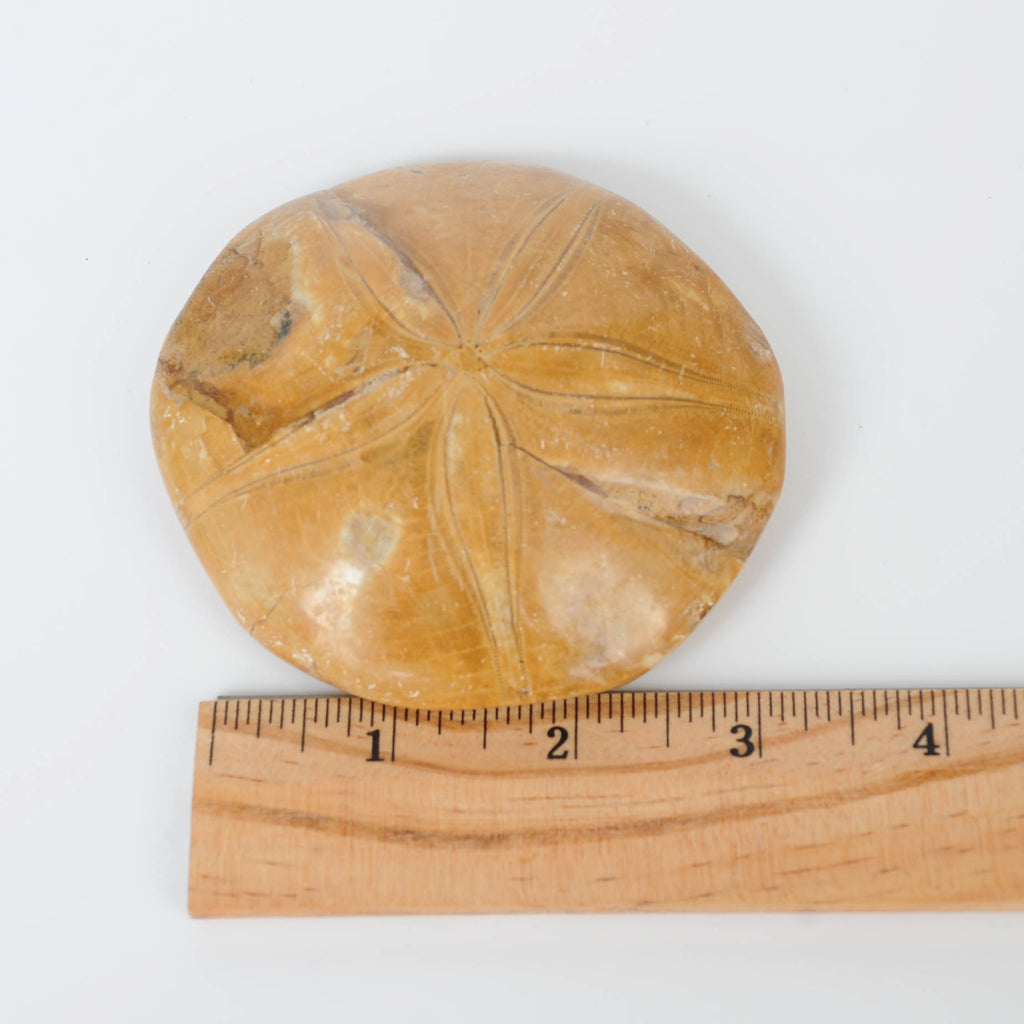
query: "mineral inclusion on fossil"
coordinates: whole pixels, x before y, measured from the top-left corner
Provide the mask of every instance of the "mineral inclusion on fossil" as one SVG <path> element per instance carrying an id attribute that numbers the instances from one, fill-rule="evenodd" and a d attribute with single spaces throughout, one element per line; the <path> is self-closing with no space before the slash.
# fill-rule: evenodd
<path id="1" fill-rule="evenodd" d="M 771 350 L 747 312 L 702 261 L 641 209 L 607 191 L 553 171 L 492 163 L 450 163 L 388 170 L 290 203 L 257 220 L 230 243 L 200 282 L 164 343 L 152 392 L 152 425 L 160 468 L 189 539 L 231 611 L 260 643 L 311 674 L 359 695 L 405 706 L 451 708 L 519 704 L 610 689 L 637 677 L 689 634 L 736 576 L 772 510 L 783 482 L 784 440 L 781 379 Z"/>

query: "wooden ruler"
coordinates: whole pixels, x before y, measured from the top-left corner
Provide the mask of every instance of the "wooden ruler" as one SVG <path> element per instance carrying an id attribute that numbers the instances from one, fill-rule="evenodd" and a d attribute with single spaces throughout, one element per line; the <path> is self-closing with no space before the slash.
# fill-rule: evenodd
<path id="1" fill-rule="evenodd" d="M 396 709 L 353 697 L 218 700 L 200 705 L 192 825 L 190 909 L 197 916 L 536 911 L 1024 908 L 1024 689 L 915 689 L 690 693 L 625 691 L 524 707 L 445 712 Z"/>

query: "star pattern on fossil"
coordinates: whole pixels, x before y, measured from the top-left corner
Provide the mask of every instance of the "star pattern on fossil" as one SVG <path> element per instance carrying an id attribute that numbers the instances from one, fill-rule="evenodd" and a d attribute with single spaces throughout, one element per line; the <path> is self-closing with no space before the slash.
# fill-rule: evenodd
<path id="1" fill-rule="evenodd" d="M 730 524 L 704 519 L 704 509 L 684 509 L 602 470 L 602 458 L 571 455 L 595 449 L 595 438 L 619 417 L 658 410 L 776 421 L 774 397 L 667 359 L 631 339 L 597 332 L 583 324 L 547 324 L 535 331 L 538 314 L 568 286 L 601 220 L 606 193 L 583 185 L 545 200 L 506 245 L 482 286 L 476 308 L 459 307 L 442 277 L 377 225 L 356 199 L 338 190 L 314 196 L 314 216 L 329 239 L 346 299 L 358 304 L 373 325 L 339 379 L 337 394 L 273 434 L 184 498 L 178 512 L 190 530 L 218 509 L 267 490 L 342 474 L 381 446 L 405 438 L 426 437 L 424 493 L 429 519 L 478 617 L 500 692 L 518 700 L 531 691 L 519 595 L 526 479 L 539 469 L 576 489 L 583 500 L 644 524 L 685 530 L 709 547 L 729 547 Z M 332 423 L 329 451 L 312 443 Z M 261 626 L 275 611 L 280 599 L 257 620 Z"/>

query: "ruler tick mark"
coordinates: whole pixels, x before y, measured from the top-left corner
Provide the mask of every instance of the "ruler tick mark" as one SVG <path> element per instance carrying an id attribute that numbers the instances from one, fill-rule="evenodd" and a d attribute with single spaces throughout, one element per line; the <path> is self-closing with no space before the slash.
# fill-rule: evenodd
<path id="1" fill-rule="evenodd" d="M 942 694 L 942 701 L 944 732 L 944 736 L 946 752 L 946 757 L 950 756 L 950 750 L 949 731 L 947 707 L 946 693 L 943 689 Z"/>
<path id="2" fill-rule="evenodd" d="M 994 697 L 994 691 L 989 688 L 990 710 L 990 716 L 992 729 L 996 728 Z"/>
<path id="3" fill-rule="evenodd" d="M 348 702 L 346 732 L 346 736 L 351 736 L 352 718 L 352 711 L 353 699 L 351 696 L 347 698 Z"/>
<path id="4" fill-rule="evenodd" d="M 573 751 L 573 759 L 577 761 L 578 757 L 579 720 L 579 709 L 578 698 L 573 698 L 574 702 L 574 710 Z"/>
<path id="5" fill-rule="evenodd" d="M 758 758 L 762 759 L 763 757 L 762 711 L 760 691 L 757 692 L 757 738 Z M 748 718 L 749 716 L 749 690 L 747 696 Z"/>
<path id="6" fill-rule="evenodd" d="M 305 747 L 306 724 L 307 714 L 307 700 L 303 699 L 302 723 L 300 747 L 300 752 L 303 752 Z"/>
<path id="7" fill-rule="evenodd" d="M 808 731 L 809 727 L 808 704 L 807 691 L 803 690 L 803 706 L 804 730 Z"/>
<path id="8" fill-rule="evenodd" d="M 258 702 L 258 713 L 256 731 L 256 736 L 258 740 L 261 734 L 262 712 L 262 698 Z"/>
<path id="9" fill-rule="evenodd" d="M 213 765 L 214 741 L 216 728 L 217 710 L 217 703 L 215 700 L 211 724 L 208 765 Z"/>

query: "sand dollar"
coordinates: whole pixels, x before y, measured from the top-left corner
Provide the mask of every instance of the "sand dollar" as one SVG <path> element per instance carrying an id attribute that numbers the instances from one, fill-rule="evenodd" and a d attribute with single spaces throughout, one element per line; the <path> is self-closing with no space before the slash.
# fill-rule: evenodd
<path id="1" fill-rule="evenodd" d="M 289 203 L 254 222 L 232 241 L 201 280 L 163 345 L 152 393 L 152 426 L 161 470 L 188 537 L 226 603 L 253 638 L 312 675 L 359 695 L 407 706 L 458 708 L 522 703 L 605 690 L 635 679 L 690 633 L 738 573 L 772 510 L 783 482 L 784 442 L 781 378 L 768 343 L 738 301 L 696 255 L 637 206 L 600 188 L 549 170 L 489 163 L 453 163 L 392 169 Z"/>

